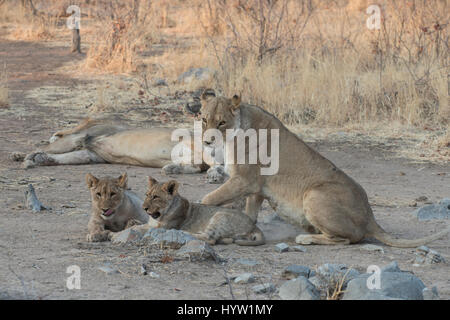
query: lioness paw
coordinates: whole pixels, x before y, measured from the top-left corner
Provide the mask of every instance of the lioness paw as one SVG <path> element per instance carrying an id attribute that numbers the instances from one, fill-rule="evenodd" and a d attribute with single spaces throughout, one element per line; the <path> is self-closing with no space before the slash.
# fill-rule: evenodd
<path id="1" fill-rule="evenodd" d="M 23 167 L 26 168 L 32 168 L 36 166 L 43 165 L 47 166 L 55 164 L 55 161 L 45 153 L 43 152 L 35 152 L 26 156 L 23 163 Z"/>
<path id="2" fill-rule="evenodd" d="M 161 173 L 165 175 L 176 174 L 181 174 L 183 171 L 183 169 L 181 165 L 177 164 L 167 164 L 161 169 Z"/>
<path id="3" fill-rule="evenodd" d="M 217 165 L 219 166 L 215 166 L 208 169 L 207 174 L 207 179 L 208 183 L 215 184 L 219 184 L 223 183 L 227 175 L 224 170 L 223 166 Z"/>

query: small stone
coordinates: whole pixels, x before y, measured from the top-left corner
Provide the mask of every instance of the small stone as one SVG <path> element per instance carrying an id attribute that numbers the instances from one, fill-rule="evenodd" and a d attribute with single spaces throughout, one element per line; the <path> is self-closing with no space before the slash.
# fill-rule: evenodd
<path id="1" fill-rule="evenodd" d="M 252 267 L 257 265 L 260 264 L 261 264 L 261 262 L 254 260 L 242 258 L 240 258 L 236 260 L 236 262 L 243 265 Z"/>
<path id="2" fill-rule="evenodd" d="M 155 278 L 160 278 L 160 275 L 154 272 L 150 272 L 149 275 L 150 277 Z"/>
<path id="3" fill-rule="evenodd" d="M 103 272 L 107 274 L 116 274 L 120 272 L 116 269 L 112 267 L 108 264 L 105 265 L 98 268 L 98 269 Z"/>
<path id="4" fill-rule="evenodd" d="M 421 221 L 436 219 L 450 219 L 450 198 L 444 198 L 439 203 L 435 204 L 427 205 L 416 210 L 412 213 Z"/>
<path id="5" fill-rule="evenodd" d="M 428 288 L 424 288 L 422 292 L 424 300 L 440 300 L 438 292 L 436 287 L 435 286 L 430 289 Z"/>
<path id="6" fill-rule="evenodd" d="M 381 267 L 381 272 L 402 272 L 398 265 L 397 261 L 394 261 L 389 264 L 382 268 Z"/>
<path id="7" fill-rule="evenodd" d="M 187 257 L 191 261 L 199 261 L 211 259 L 212 260 L 218 261 L 220 260 L 213 249 L 205 241 L 199 240 L 191 240 L 180 249 L 177 251 L 176 255 L 180 257 Z"/>
<path id="8" fill-rule="evenodd" d="M 380 276 L 380 289 L 374 288 L 370 289 L 367 284 L 369 279 L 367 278 L 375 276 L 367 273 L 359 276 L 349 282 L 343 297 L 343 300 L 370 300 L 391 299 L 414 300 L 423 300 L 423 296 L 422 292 L 425 286 L 421 280 L 412 274 L 407 272 L 382 272 Z"/>
<path id="9" fill-rule="evenodd" d="M 361 245 L 360 249 L 368 251 L 378 251 L 384 254 L 384 249 L 380 246 L 375 245 L 371 244 L 366 244 L 362 246 Z"/>
<path id="10" fill-rule="evenodd" d="M 140 274 L 143 275 L 147 275 L 146 265 L 144 263 L 142 266 L 141 264 L 140 270 Z"/>
<path id="11" fill-rule="evenodd" d="M 413 262 L 414 267 L 415 266 L 419 266 L 425 264 L 430 264 L 441 263 L 445 262 L 445 260 L 437 251 L 429 249 L 429 248 L 425 246 L 422 246 L 417 248 L 415 254 L 416 256 Z"/>
<path id="12" fill-rule="evenodd" d="M 271 283 L 263 283 L 265 284 L 256 285 L 252 287 L 252 291 L 257 294 L 270 293 L 274 292 L 276 290 L 275 286 Z"/>
<path id="13" fill-rule="evenodd" d="M 415 201 L 420 202 L 424 202 L 428 200 L 429 199 L 425 196 L 419 196 L 419 197 L 415 199 Z"/>
<path id="14" fill-rule="evenodd" d="M 421 251 L 427 253 L 431 250 L 426 246 L 424 245 L 422 246 L 421 246 L 416 249 L 417 251 Z"/>
<path id="15" fill-rule="evenodd" d="M 275 250 L 280 253 L 289 251 L 289 245 L 288 245 L 285 243 L 280 243 L 276 245 L 275 246 Z"/>
<path id="16" fill-rule="evenodd" d="M 302 276 L 306 278 L 308 278 L 311 272 L 310 268 L 305 266 L 299 265 L 290 265 L 283 271 L 282 276 L 282 277 L 289 280 L 292 279 Z"/>
<path id="17" fill-rule="evenodd" d="M 296 252 L 306 252 L 307 250 L 304 246 L 298 245 L 294 246 L 291 249 Z"/>
<path id="18" fill-rule="evenodd" d="M 143 235 L 138 231 L 131 228 L 129 228 L 122 231 L 114 233 L 110 241 L 114 244 L 136 243 L 140 241 Z"/>
<path id="19" fill-rule="evenodd" d="M 239 275 L 234 279 L 234 283 L 239 284 L 245 284 L 252 283 L 256 280 L 255 279 L 252 273 L 244 273 Z"/>
<path id="20" fill-rule="evenodd" d="M 173 249 L 177 249 L 189 242 L 196 239 L 192 236 L 180 230 L 172 229 L 169 230 L 161 228 L 151 228 L 143 235 L 141 242 L 143 244 L 154 245 L 160 247 L 168 247 Z"/>
<path id="21" fill-rule="evenodd" d="M 280 298 L 284 300 L 320 300 L 320 293 L 317 289 L 306 277 L 301 276 L 290 281 L 285 282 L 280 288 L 279 293 Z"/>

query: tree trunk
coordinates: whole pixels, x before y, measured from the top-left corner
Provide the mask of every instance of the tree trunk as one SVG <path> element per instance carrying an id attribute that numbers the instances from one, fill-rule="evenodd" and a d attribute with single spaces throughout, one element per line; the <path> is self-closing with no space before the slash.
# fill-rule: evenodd
<path id="1" fill-rule="evenodd" d="M 72 31 L 72 46 L 71 51 L 74 52 L 81 53 L 81 43 L 80 30 L 77 28 L 73 28 Z"/>

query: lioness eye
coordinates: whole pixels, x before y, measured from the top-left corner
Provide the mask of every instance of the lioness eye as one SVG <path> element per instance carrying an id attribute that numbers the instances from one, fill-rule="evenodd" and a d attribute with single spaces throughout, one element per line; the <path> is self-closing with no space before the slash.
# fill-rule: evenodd
<path id="1" fill-rule="evenodd" d="M 101 193 L 96 193 L 96 195 L 97 197 L 101 197 Z"/>
<path id="2" fill-rule="evenodd" d="M 202 118 L 203 123 L 205 123 L 206 125 L 207 121 L 206 118 Z"/>
<path id="3" fill-rule="evenodd" d="M 219 124 L 219 127 L 224 125 L 227 123 L 225 121 L 221 121 Z"/>
<path id="4" fill-rule="evenodd" d="M 152 200 L 159 198 L 157 195 L 154 195 L 152 198 Z"/>
<path id="5" fill-rule="evenodd" d="M 117 194 L 113 192 L 109 195 L 112 197 L 116 195 Z"/>

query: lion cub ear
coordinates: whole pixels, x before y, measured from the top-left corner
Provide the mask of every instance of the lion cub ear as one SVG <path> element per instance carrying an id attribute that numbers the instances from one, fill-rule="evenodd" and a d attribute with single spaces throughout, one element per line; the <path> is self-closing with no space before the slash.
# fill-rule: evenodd
<path id="1" fill-rule="evenodd" d="M 93 174 L 88 173 L 87 175 L 86 173 L 86 181 L 88 188 L 92 188 L 96 186 L 99 180 L 99 179 L 92 175 Z"/>
<path id="2" fill-rule="evenodd" d="M 148 178 L 148 184 L 149 188 L 150 188 L 155 185 L 158 184 L 158 181 L 152 177 L 150 175 Z"/>
<path id="3" fill-rule="evenodd" d="M 231 110 L 234 111 L 239 108 L 241 101 L 241 96 L 236 94 L 232 97 L 231 102 Z"/>
<path id="4" fill-rule="evenodd" d="M 169 195 L 173 195 L 177 192 L 179 184 L 178 182 L 174 180 L 171 180 L 167 182 L 162 186 L 162 189 L 166 191 Z"/>
<path id="5" fill-rule="evenodd" d="M 127 173 L 123 173 L 122 175 L 117 178 L 117 185 L 123 189 L 126 189 L 127 187 L 127 179 L 128 181 Z"/>

